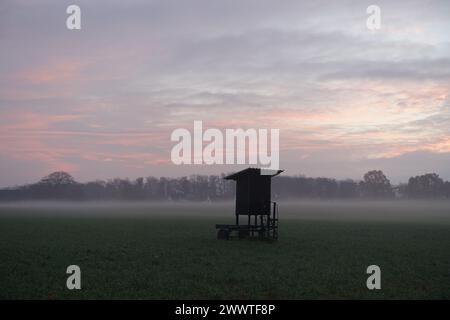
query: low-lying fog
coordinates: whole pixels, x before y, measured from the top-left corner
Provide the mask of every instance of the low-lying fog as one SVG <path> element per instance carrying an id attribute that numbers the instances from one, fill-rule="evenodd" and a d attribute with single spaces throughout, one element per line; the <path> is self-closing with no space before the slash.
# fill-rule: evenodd
<path id="1" fill-rule="evenodd" d="M 356 201 L 330 200 L 326 201 L 314 200 L 284 201 L 278 201 L 280 220 L 287 219 L 328 220 L 340 220 L 413 221 L 431 221 L 441 223 L 450 223 L 450 201 L 420 201 L 416 200 L 372 201 Z M 143 202 L 48 202 L 40 201 L 38 202 L 22 202 L 0 203 L 0 215 L 52 215 L 109 216 L 165 216 L 170 217 L 182 216 L 186 217 L 205 216 L 227 216 L 232 217 L 234 213 L 234 202 L 159 202 L 155 203 Z"/>

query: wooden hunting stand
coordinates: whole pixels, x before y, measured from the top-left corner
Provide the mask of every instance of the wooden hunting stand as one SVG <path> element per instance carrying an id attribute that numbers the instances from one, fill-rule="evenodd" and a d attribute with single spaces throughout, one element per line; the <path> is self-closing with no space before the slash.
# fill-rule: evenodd
<path id="1" fill-rule="evenodd" d="M 277 203 L 271 201 L 271 178 L 283 172 L 283 170 L 267 170 L 256 168 L 248 168 L 228 176 L 224 179 L 236 181 L 236 204 L 235 209 L 236 221 L 235 225 L 219 224 L 216 225 L 218 239 L 229 239 L 232 234 L 237 233 L 239 239 L 256 236 L 262 239 L 278 239 L 278 212 Z M 241 215 L 247 216 L 247 224 L 241 224 L 239 219 Z"/>

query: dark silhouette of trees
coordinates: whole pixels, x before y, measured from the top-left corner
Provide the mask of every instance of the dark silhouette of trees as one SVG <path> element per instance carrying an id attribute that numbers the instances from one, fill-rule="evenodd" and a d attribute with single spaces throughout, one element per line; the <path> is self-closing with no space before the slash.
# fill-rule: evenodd
<path id="1" fill-rule="evenodd" d="M 106 182 L 99 180 L 91 182 L 84 184 L 83 191 L 83 198 L 87 200 L 103 200 L 107 199 L 107 186 Z"/>
<path id="2" fill-rule="evenodd" d="M 430 173 L 422 175 L 413 177 L 409 179 L 407 187 L 407 193 L 408 197 L 413 198 L 440 198 L 445 197 L 446 193 L 444 181 L 435 173 Z"/>
<path id="3" fill-rule="evenodd" d="M 378 170 L 368 171 L 364 176 L 364 180 L 360 183 L 363 196 L 371 198 L 390 198 L 394 195 L 391 184 L 389 180 L 382 171 Z"/>
<path id="4" fill-rule="evenodd" d="M 313 184 L 315 192 L 315 197 L 320 198 L 336 198 L 338 193 L 338 184 L 336 180 L 335 179 L 323 178 L 316 178 L 318 179 L 314 179 L 314 183 Z"/>
<path id="5" fill-rule="evenodd" d="M 83 185 L 76 182 L 70 174 L 63 172 L 55 172 L 41 179 L 38 183 L 25 186 L 20 188 L 20 192 L 27 198 L 41 200 L 51 200 L 55 199 L 64 200 L 78 200 L 82 199 L 83 191 Z"/>
<path id="6" fill-rule="evenodd" d="M 217 201 L 234 199 L 235 185 L 232 181 L 222 179 L 226 175 L 195 175 L 177 178 L 159 177 L 141 177 L 134 180 L 116 178 L 104 181 L 100 180 L 91 181 L 86 183 L 78 183 L 70 174 L 63 172 L 54 172 L 34 184 L 0 190 L 0 201 L 33 200 L 79 200 L 106 201 L 113 200 L 124 201 Z M 393 197 L 402 198 L 450 198 L 450 182 L 445 182 L 436 174 L 427 174 L 410 178 L 407 184 L 401 184 L 393 187 L 387 177 L 380 171 L 375 170 L 365 173 L 363 181 L 341 180 L 320 177 L 316 178 L 301 176 L 276 176 L 272 182 L 272 193 L 274 199 L 286 198 L 299 199 L 303 198 L 322 199 L 349 199 L 366 198 L 389 199 Z"/>
<path id="7" fill-rule="evenodd" d="M 344 180 L 339 182 L 338 194 L 338 198 L 355 198 L 360 196 L 360 192 L 359 188 L 358 183 L 352 180 Z"/>
<path id="8" fill-rule="evenodd" d="M 444 184 L 444 195 L 446 198 L 450 198 L 450 182 L 448 181 L 447 180 Z"/>
<path id="9" fill-rule="evenodd" d="M 38 183 L 43 185 L 52 186 L 63 186 L 74 185 L 77 183 L 76 182 L 72 176 L 66 172 L 58 171 L 59 172 L 54 172 L 47 176 L 41 179 Z"/>

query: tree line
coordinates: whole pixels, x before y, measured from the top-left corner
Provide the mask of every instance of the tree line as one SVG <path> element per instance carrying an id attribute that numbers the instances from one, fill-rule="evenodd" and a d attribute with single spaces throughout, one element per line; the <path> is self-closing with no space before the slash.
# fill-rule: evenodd
<path id="1" fill-rule="evenodd" d="M 37 183 L 0 190 L 0 201 L 35 200 L 92 200 L 177 201 L 183 200 L 198 201 L 217 201 L 234 199 L 236 182 L 224 179 L 224 175 L 193 175 L 188 177 L 172 178 L 141 177 L 134 180 L 117 178 L 108 180 L 98 180 L 85 183 L 79 183 L 69 174 L 65 172 L 55 172 L 43 178 Z M 374 170 L 366 173 L 361 181 L 349 180 L 340 180 L 329 178 L 314 178 L 302 176 L 276 176 L 272 182 L 272 194 L 275 199 L 286 198 L 297 199 L 301 198 L 322 199 L 383 199 L 404 198 L 417 199 L 424 198 L 441 199 L 450 198 L 450 182 L 442 180 L 437 174 L 432 173 L 411 177 L 407 183 L 393 186 L 383 172 L 378 170 Z"/>

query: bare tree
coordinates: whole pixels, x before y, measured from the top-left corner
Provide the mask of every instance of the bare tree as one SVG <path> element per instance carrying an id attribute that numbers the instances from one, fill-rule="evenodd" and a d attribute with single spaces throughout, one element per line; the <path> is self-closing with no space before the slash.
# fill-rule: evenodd
<path id="1" fill-rule="evenodd" d="M 409 179 L 407 189 L 408 196 L 414 198 L 436 198 L 445 196 L 445 185 L 443 180 L 435 173 L 428 173 L 428 174 L 412 177 Z"/>
<path id="2" fill-rule="evenodd" d="M 381 170 L 373 170 L 368 172 L 364 175 L 364 179 L 361 183 L 361 189 L 364 196 L 372 198 L 390 198 L 394 195 L 391 184 L 389 180 Z"/>

